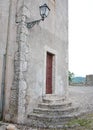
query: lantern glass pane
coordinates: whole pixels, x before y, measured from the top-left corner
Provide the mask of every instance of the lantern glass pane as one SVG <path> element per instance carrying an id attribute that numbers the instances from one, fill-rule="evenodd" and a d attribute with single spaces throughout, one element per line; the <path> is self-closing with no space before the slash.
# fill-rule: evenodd
<path id="1" fill-rule="evenodd" d="M 44 18 L 48 16 L 50 10 L 46 4 L 43 5 L 39 7 L 40 9 L 40 14 L 42 18 Z"/>
<path id="2" fill-rule="evenodd" d="M 43 16 L 45 15 L 46 9 L 46 8 L 42 6 L 41 8 L 40 6 L 40 15 Z"/>
<path id="3" fill-rule="evenodd" d="M 46 12 L 45 13 L 46 17 L 47 17 L 49 13 L 49 9 L 47 8 L 46 7 Z"/>

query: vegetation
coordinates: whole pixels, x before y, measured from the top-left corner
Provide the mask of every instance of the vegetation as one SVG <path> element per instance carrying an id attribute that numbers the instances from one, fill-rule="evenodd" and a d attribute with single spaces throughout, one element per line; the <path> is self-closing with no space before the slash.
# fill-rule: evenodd
<path id="1" fill-rule="evenodd" d="M 68 74 L 69 84 L 71 83 L 73 78 L 74 78 L 74 73 L 69 71 L 68 70 Z"/>
<path id="2" fill-rule="evenodd" d="M 69 83 L 70 85 L 77 84 L 85 84 L 86 80 L 86 77 L 80 77 L 82 76 L 76 77 L 75 77 L 74 73 L 69 71 L 68 72 L 68 77 Z"/>
<path id="3" fill-rule="evenodd" d="M 74 120 L 73 120 L 67 124 L 69 127 L 74 126 L 72 125 L 76 126 L 74 125 L 78 126 L 82 126 L 90 128 L 89 127 L 92 121 L 88 119 L 76 119 Z"/>
<path id="4" fill-rule="evenodd" d="M 81 118 L 75 119 L 73 119 L 66 124 L 66 128 L 62 129 L 65 130 L 93 130 L 93 113 L 86 115 Z"/>
<path id="5" fill-rule="evenodd" d="M 47 129 L 45 129 L 41 128 L 43 129 L 37 128 L 35 129 L 28 126 L 20 125 L 16 125 L 16 127 L 20 130 L 31 130 L 29 129 L 33 130 L 31 129 L 36 130 L 93 130 L 93 113 L 89 113 L 91 114 L 86 114 L 83 116 L 76 119 L 73 119 L 66 124 L 65 124 L 64 128 L 60 129 L 62 128 L 59 129 L 55 128 Z M 0 122 L 0 130 L 3 130 L 3 128 L 5 129 L 6 125 L 9 125 L 3 122 Z M 5 126 L 3 127 L 1 126 Z"/>

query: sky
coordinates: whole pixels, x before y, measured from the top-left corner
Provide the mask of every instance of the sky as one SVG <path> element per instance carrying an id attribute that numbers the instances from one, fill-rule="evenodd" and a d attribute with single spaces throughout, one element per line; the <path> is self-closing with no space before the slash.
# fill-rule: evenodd
<path id="1" fill-rule="evenodd" d="M 93 74 L 93 0 L 69 0 L 69 71 L 73 72 L 75 75 L 76 76 L 85 76 L 89 74 Z"/>

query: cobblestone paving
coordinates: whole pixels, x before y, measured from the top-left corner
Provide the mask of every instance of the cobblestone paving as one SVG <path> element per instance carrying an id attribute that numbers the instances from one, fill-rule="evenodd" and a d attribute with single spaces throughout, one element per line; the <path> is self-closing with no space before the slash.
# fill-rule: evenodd
<path id="1" fill-rule="evenodd" d="M 73 103 L 74 104 L 77 106 L 79 106 L 80 109 L 78 109 L 82 112 L 89 112 L 93 111 L 93 86 L 89 87 L 91 86 L 85 87 L 87 86 L 72 86 L 68 87 L 69 94 L 68 95 L 68 96 Z M 93 123 L 91 127 L 92 128 L 78 127 L 63 129 L 59 129 L 62 130 L 93 130 Z M 16 125 L 17 129 L 22 130 L 46 130 L 44 129 L 36 129 L 36 128 L 34 129 L 30 127 L 22 126 L 17 126 Z M 9 124 L 0 122 L 0 130 L 6 130 L 6 126 Z M 91 118 L 93 122 L 93 115 Z M 54 130 L 53 128 L 52 130 Z"/>
<path id="2" fill-rule="evenodd" d="M 71 86 L 68 88 L 69 92 L 69 96 L 72 102 L 76 105 L 80 107 L 80 111 L 85 112 L 93 111 L 93 86 L 86 86 L 88 87 L 84 86 Z"/>

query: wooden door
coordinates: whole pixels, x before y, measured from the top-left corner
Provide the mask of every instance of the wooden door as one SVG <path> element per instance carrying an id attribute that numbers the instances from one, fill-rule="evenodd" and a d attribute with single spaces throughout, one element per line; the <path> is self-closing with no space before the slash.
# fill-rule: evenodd
<path id="1" fill-rule="evenodd" d="M 49 53 L 47 53 L 47 57 L 46 66 L 46 94 L 52 94 L 52 67 L 53 55 Z"/>

